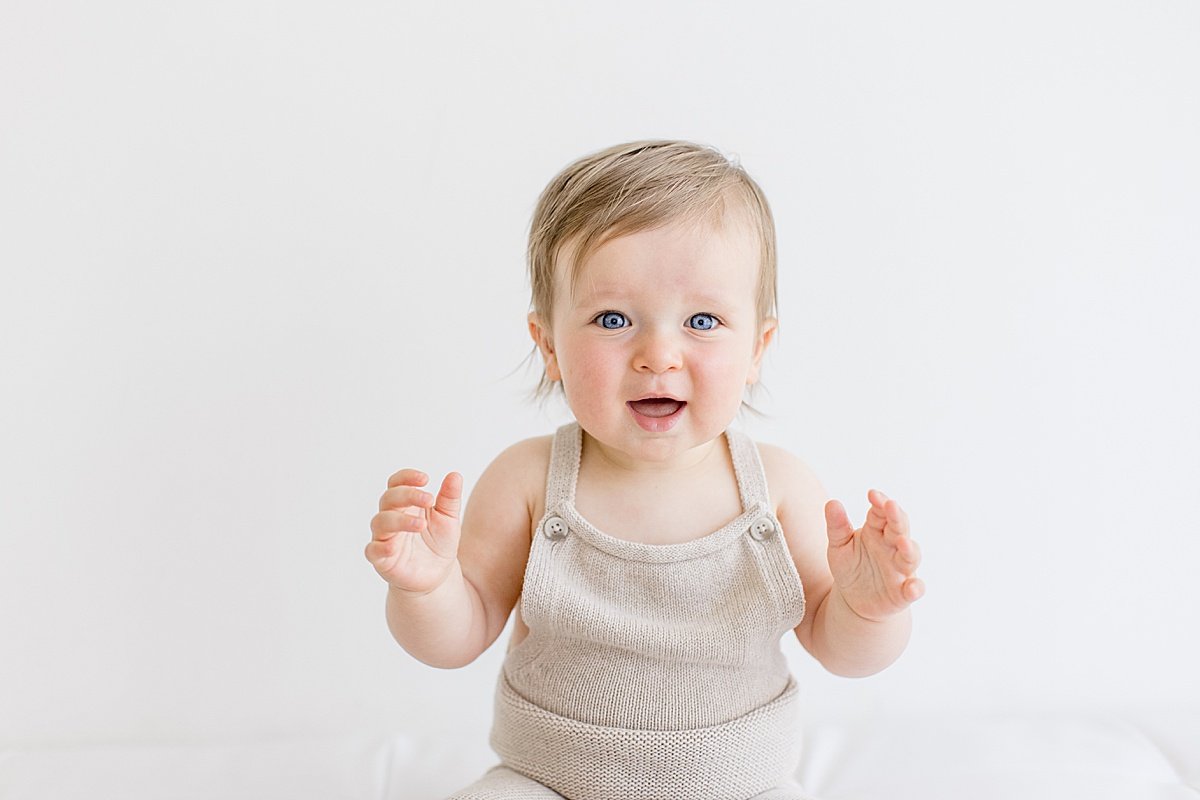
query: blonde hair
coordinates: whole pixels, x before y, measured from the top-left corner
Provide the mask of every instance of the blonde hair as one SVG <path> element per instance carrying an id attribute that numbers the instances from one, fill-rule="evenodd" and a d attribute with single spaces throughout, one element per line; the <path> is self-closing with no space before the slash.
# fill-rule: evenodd
<path id="1" fill-rule="evenodd" d="M 756 308 L 760 333 L 762 322 L 775 315 L 777 303 L 775 230 L 770 208 L 759 186 L 742 167 L 712 147 L 679 140 L 643 140 L 613 146 L 575 160 L 551 180 L 540 196 L 531 221 L 527 252 L 532 309 L 548 329 L 554 309 L 555 264 L 568 242 L 574 248 L 568 278 L 573 292 L 587 257 L 609 239 L 678 222 L 722 223 L 731 207 L 754 227 L 761 253 Z M 549 380 L 544 369 L 531 398 L 543 401 L 553 393 L 557 383 Z M 743 407 L 756 414 L 762 414 L 743 402 Z M 538 355 L 536 343 L 528 358 Z"/>

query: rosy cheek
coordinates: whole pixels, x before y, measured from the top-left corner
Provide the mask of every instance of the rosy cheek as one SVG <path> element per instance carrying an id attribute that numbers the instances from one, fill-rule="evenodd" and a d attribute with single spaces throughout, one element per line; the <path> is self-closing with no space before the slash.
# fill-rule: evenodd
<path id="1" fill-rule="evenodd" d="M 602 348 L 586 347 L 574 347 L 564 354 L 565 361 L 569 365 L 568 378 L 574 377 L 578 381 L 587 381 L 612 371 L 616 356 Z"/>
<path id="2" fill-rule="evenodd" d="M 736 372 L 738 368 L 743 366 L 742 361 L 733 352 L 713 352 L 706 354 L 705 358 L 696 360 L 692 366 L 695 371 L 710 378 L 727 378 Z"/>

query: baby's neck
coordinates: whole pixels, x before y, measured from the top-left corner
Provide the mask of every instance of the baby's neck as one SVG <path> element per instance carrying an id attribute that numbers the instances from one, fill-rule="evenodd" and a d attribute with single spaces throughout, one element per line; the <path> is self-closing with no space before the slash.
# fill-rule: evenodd
<path id="1" fill-rule="evenodd" d="M 581 470 L 585 464 L 590 472 L 602 474 L 613 481 L 656 479 L 687 479 L 712 469 L 714 460 L 718 460 L 725 446 L 723 434 L 669 461 L 655 461 L 632 459 L 626 454 L 612 450 L 587 433 L 583 431 L 581 454 Z"/>

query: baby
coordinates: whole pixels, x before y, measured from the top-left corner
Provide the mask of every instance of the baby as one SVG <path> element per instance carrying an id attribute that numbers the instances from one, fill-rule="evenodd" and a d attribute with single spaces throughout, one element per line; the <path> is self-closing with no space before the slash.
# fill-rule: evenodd
<path id="1" fill-rule="evenodd" d="M 430 476 L 411 468 L 393 474 L 381 499 L 365 555 L 388 585 L 387 622 L 398 644 L 426 664 L 450 669 L 471 663 L 497 639 L 515 606 L 514 630 L 497 686 L 491 744 L 502 762 L 452 798 L 619 800 L 663 798 L 804 798 L 792 777 L 798 762 L 797 688 L 779 644 L 789 631 L 827 670 L 842 676 L 865 676 L 883 669 L 901 654 L 911 633 L 909 605 L 924 594 L 908 517 L 894 499 L 872 489 L 865 524 L 857 530 L 801 459 L 731 428 L 777 328 L 775 235 L 771 212 L 759 187 L 742 168 L 711 148 L 680 141 L 642 141 L 612 147 L 569 164 L 544 190 L 532 219 L 528 254 L 533 298 L 527 326 L 545 365 L 538 397 L 560 388 L 575 419 L 548 435 L 520 441 L 499 454 L 480 476 L 464 511 L 462 474 L 448 473 L 435 494 L 422 490 Z"/>

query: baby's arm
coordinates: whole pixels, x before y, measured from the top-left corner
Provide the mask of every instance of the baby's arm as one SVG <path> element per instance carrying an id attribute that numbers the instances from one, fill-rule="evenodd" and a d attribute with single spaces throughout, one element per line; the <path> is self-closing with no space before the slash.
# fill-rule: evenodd
<path id="1" fill-rule="evenodd" d="M 416 658 L 435 667 L 456 668 L 470 663 L 496 641 L 519 595 L 530 542 L 531 523 L 526 480 L 534 452 L 534 440 L 527 440 L 505 450 L 483 471 L 461 515 L 462 475 L 453 472 L 446 476 L 436 497 L 420 489 L 429 479 L 417 470 L 402 470 L 393 475 L 380 501 L 380 512 L 371 520 L 372 540 L 366 549 L 366 556 L 389 585 L 386 612 L 389 629 L 399 644 Z"/>
<path id="2" fill-rule="evenodd" d="M 841 676 L 858 677 L 876 673 L 895 661 L 906 647 L 911 630 L 910 604 L 924 593 L 923 583 L 914 575 L 920 560 L 919 548 L 909 536 L 907 516 L 895 501 L 874 490 L 868 496 L 871 505 L 865 526 L 854 531 L 840 502 L 829 500 L 818 479 L 801 461 L 780 448 L 761 446 L 768 461 L 772 493 L 779 498 L 777 513 L 805 589 L 807 614 L 795 632 L 802 645 L 828 670 Z"/>

